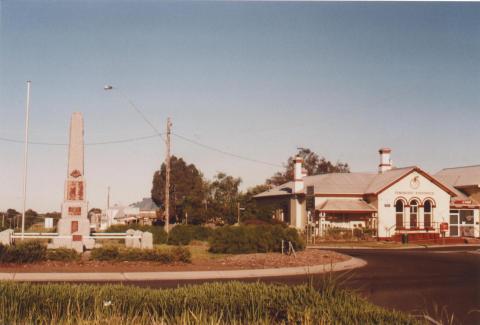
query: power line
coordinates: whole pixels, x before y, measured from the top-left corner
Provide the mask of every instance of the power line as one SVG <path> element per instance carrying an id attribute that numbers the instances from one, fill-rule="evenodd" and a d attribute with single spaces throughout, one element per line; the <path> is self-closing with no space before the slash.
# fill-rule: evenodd
<path id="1" fill-rule="evenodd" d="M 172 132 L 172 134 L 178 138 L 190 143 L 191 143 L 209 150 L 239 159 L 252 162 L 258 163 L 275 167 L 278 167 L 283 168 L 284 166 L 277 164 L 267 162 L 251 158 L 228 152 L 208 145 L 201 143 L 197 141 L 178 134 Z"/>
<path id="2" fill-rule="evenodd" d="M 89 142 L 85 143 L 85 146 L 89 146 L 104 145 L 124 143 L 140 141 L 148 139 L 155 138 L 159 136 L 159 134 L 154 134 L 154 135 L 135 137 L 123 139 L 105 141 L 97 142 Z M 67 143 L 46 142 L 40 141 L 30 141 L 27 143 L 34 145 L 57 146 L 66 146 L 69 144 Z M 0 137 L 0 141 L 23 144 L 25 141 L 4 137 Z"/>
<path id="3" fill-rule="evenodd" d="M 284 166 L 267 162 L 262 161 L 228 152 L 208 145 L 206 145 L 197 141 L 175 133 L 171 132 L 171 134 L 183 140 L 209 150 L 214 151 L 221 154 L 233 157 L 239 159 L 252 162 L 266 165 L 270 166 L 283 168 Z M 160 134 L 158 130 L 154 125 L 126 94 L 117 87 L 114 87 L 110 85 L 106 85 L 103 89 L 108 90 L 116 89 L 124 98 L 153 130 L 158 133 L 161 138 L 166 142 L 168 141 Z"/>

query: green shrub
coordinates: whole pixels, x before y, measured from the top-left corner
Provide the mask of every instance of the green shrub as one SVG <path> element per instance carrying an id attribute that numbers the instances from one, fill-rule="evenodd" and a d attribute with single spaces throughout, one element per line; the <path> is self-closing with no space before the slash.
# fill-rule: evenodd
<path id="1" fill-rule="evenodd" d="M 353 237 L 354 237 L 359 240 L 364 238 L 364 233 L 362 229 L 360 228 L 354 228 L 353 231 Z"/>
<path id="2" fill-rule="evenodd" d="M 75 249 L 62 248 L 59 248 L 55 249 L 48 249 L 46 253 L 46 258 L 47 260 L 56 261 L 74 261 L 79 260 L 81 255 L 74 250 Z"/>
<path id="3" fill-rule="evenodd" d="M 156 261 L 165 264 L 178 262 L 191 263 L 191 254 L 188 248 L 183 247 L 163 248 L 146 249 L 132 248 L 119 248 L 115 246 L 106 246 L 104 247 L 94 248 L 91 253 L 91 259 L 103 261 Z"/>
<path id="4" fill-rule="evenodd" d="M 326 239 L 341 240 L 351 240 L 353 235 L 352 234 L 352 230 L 348 228 L 335 227 L 331 227 L 326 230 L 326 234 L 325 237 Z"/>
<path id="5" fill-rule="evenodd" d="M 40 261 L 44 261 L 46 258 L 46 246 L 38 241 L 27 240 L 18 242 L 14 245 L 4 246 L 0 244 L 0 263 L 31 263 Z"/>
<path id="6" fill-rule="evenodd" d="M 168 238 L 168 244 L 173 245 L 188 245 L 191 241 L 195 240 L 202 241 L 207 241 L 212 235 L 214 230 L 208 227 L 197 225 L 177 225 L 171 229 Z"/>
<path id="7" fill-rule="evenodd" d="M 146 232 L 147 231 L 152 233 L 153 239 L 153 244 L 163 244 L 167 243 L 168 236 L 166 232 L 162 226 L 153 226 L 144 225 L 132 224 L 130 225 L 113 225 L 108 228 L 105 232 L 114 233 L 121 233 L 125 232 L 129 229 L 138 230 Z"/>
<path id="8" fill-rule="evenodd" d="M 94 260 L 106 261 L 113 260 L 117 259 L 119 256 L 119 250 L 117 247 L 113 246 L 103 246 L 105 247 L 100 247 L 92 249 L 91 253 L 90 258 Z"/>
<path id="9" fill-rule="evenodd" d="M 306 246 L 294 228 L 285 228 L 281 225 L 269 226 L 264 225 L 262 226 L 228 226 L 215 229 L 210 241 L 210 251 L 214 253 L 227 253 L 234 254 L 281 251 L 282 240 L 291 242 L 295 250 L 303 250 Z"/>
<path id="10" fill-rule="evenodd" d="M 288 227 L 288 225 L 284 222 L 281 221 L 277 219 L 270 218 L 268 219 L 263 219 L 253 218 L 251 219 L 247 219 L 243 221 L 242 222 L 243 225 L 280 225 L 284 227 Z"/>
<path id="11" fill-rule="evenodd" d="M 187 263 L 191 263 L 191 257 L 192 257 L 191 253 L 189 249 L 185 247 L 178 246 L 171 249 L 172 254 L 174 257 L 176 261 L 181 262 Z"/>
<path id="12" fill-rule="evenodd" d="M 388 310 L 375 305 L 355 294 L 344 290 L 316 289 L 310 285 L 300 285 L 292 286 L 261 283 L 245 283 L 231 281 L 223 283 L 210 283 L 180 287 L 171 289 L 151 289 L 119 285 L 34 284 L 28 283 L 0 282 L 1 297 L 0 302 L 0 324 L 191 324 L 385 324 L 412 325 L 421 323 L 412 317 L 400 312 Z"/>

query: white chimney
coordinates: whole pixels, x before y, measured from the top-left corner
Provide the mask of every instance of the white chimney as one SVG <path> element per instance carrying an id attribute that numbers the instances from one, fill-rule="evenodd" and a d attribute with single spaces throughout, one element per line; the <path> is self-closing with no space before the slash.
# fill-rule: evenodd
<path id="1" fill-rule="evenodd" d="M 380 162 L 378 170 L 379 173 L 383 173 L 392 169 L 392 161 L 390 156 L 391 152 L 391 149 L 389 148 L 382 148 L 380 149 L 379 150 L 380 158 Z"/>
<path id="2" fill-rule="evenodd" d="M 304 183 L 303 179 L 304 175 L 303 164 L 303 158 L 298 156 L 295 158 L 294 171 L 294 187 L 293 192 L 296 193 L 303 193 L 304 189 Z"/>

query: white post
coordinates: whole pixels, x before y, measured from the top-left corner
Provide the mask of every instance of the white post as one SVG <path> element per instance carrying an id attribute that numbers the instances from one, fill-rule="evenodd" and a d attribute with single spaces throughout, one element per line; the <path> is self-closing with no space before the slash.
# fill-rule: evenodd
<path id="1" fill-rule="evenodd" d="M 28 137 L 29 117 L 30 95 L 31 82 L 30 79 L 27 83 L 27 96 L 26 107 L 25 130 L 25 140 L 24 159 L 24 163 L 23 186 L 23 202 L 22 225 L 22 234 L 21 239 L 24 240 L 25 224 L 26 201 L 27 179 L 27 174 L 28 152 Z"/>

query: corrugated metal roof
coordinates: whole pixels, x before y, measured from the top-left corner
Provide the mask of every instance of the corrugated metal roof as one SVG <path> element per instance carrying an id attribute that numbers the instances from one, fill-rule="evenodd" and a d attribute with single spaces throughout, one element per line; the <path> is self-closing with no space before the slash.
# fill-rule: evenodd
<path id="1" fill-rule="evenodd" d="M 264 192 L 258 194 L 253 197 L 259 198 L 264 197 L 281 196 L 288 195 L 292 194 L 293 188 L 293 182 L 288 182 L 286 183 L 281 185 L 273 188 Z"/>
<path id="2" fill-rule="evenodd" d="M 370 173 L 330 173 L 332 174 L 327 174 L 308 176 L 304 178 L 305 186 L 314 186 L 315 194 L 364 194 L 368 186 L 378 174 Z"/>
<path id="3" fill-rule="evenodd" d="M 394 168 L 383 173 L 336 173 L 307 176 L 303 178 L 305 189 L 309 186 L 314 186 L 314 190 L 315 194 L 344 195 L 353 195 L 376 194 L 380 192 L 403 177 L 415 170 L 424 174 L 418 167 L 412 166 L 401 168 Z M 289 182 L 276 187 L 268 191 L 256 195 L 257 198 L 292 194 L 293 186 L 293 182 Z M 443 184 L 439 182 L 433 177 L 426 175 L 433 181 L 443 188 L 461 196 L 461 193 L 447 184 Z"/>
<path id="4" fill-rule="evenodd" d="M 480 165 L 476 165 L 474 166 L 470 166 L 450 168 L 446 168 L 438 172 L 435 176 L 437 178 L 443 182 L 458 188 L 459 187 L 476 186 L 480 186 Z"/>
<path id="5" fill-rule="evenodd" d="M 369 185 L 364 193 L 377 193 L 408 173 L 412 172 L 416 167 L 405 167 L 403 168 L 394 168 L 390 170 L 380 174 L 376 174 L 376 176 Z"/>
<path id="6" fill-rule="evenodd" d="M 363 200 L 343 199 L 329 199 L 322 204 L 316 207 L 317 210 L 322 211 L 328 211 L 349 212 L 375 212 L 378 210 Z"/>

